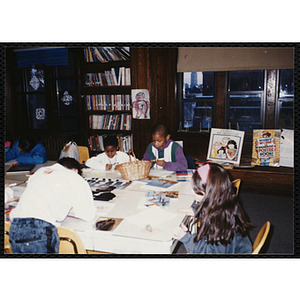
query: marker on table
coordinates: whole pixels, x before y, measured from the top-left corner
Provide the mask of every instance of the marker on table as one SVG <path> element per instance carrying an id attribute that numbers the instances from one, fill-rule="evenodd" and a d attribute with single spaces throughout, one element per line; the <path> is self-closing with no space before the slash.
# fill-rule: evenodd
<path id="1" fill-rule="evenodd" d="M 18 183 L 13 183 L 9 184 L 9 187 L 19 186 L 20 185 L 28 182 L 28 180 L 25 180 L 25 181 Z"/>

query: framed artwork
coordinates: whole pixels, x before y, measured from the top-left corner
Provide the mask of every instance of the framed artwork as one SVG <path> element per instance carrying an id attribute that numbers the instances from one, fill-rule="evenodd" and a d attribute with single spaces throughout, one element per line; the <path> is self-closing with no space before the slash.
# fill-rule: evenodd
<path id="1" fill-rule="evenodd" d="M 234 164 L 239 165 L 240 161 L 243 144 L 244 136 L 244 131 L 226 129 L 222 129 L 212 128 L 210 138 L 208 151 L 207 155 L 207 159 L 215 162 L 226 163 L 230 163 Z"/>

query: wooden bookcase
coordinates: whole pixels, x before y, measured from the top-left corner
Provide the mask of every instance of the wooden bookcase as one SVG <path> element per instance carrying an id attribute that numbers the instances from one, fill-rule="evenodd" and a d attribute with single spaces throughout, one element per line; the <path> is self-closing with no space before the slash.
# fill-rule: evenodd
<path id="1" fill-rule="evenodd" d="M 104 54 L 112 55 L 114 47 L 88 47 L 82 50 L 81 75 L 81 94 L 85 115 L 84 120 L 86 129 L 84 138 L 88 147 L 91 152 L 100 152 L 104 150 L 102 142 L 104 136 L 114 134 L 118 137 L 120 144 L 120 150 L 126 152 L 133 147 L 132 121 L 131 104 L 131 86 L 130 61 L 129 56 L 127 59 L 111 60 L 107 55 L 105 61 L 98 61 L 96 56 L 92 54 L 97 49 L 105 59 Z M 100 51 L 107 51 L 104 53 Z"/>

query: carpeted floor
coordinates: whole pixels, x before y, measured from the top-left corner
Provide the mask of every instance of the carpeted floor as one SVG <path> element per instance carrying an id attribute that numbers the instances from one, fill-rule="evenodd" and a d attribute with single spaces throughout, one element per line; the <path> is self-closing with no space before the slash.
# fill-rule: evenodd
<path id="1" fill-rule="evenodd" d="M 267 240 L 261 251 L 262 254 L 286 255 L 288 254 L 292 255 L 294 248 L 294 212 L 293 208 L 294 202 L 292 198 L 270 196 L 253 194 L 247 194 L 241 193 L 240 196 L 241 203 L 253 226 L 249 233 L 250 238 L 253 243 L 260 229 L 266 221 L 270 221 L 271 225 L 271 229 Z M 183 245 L 179 245 L 176 250 L 177 255 L 186 253 L 185 249 Z"/>
<path id="2" fill-rule="evenodd" d="M 240 197 L 243 208 L 249 217 L 251 223 L 255 226 L 249 233 L 251 241 L 253 242 L 259 230 L 266 221 L 270 221 L 271 225 L 271 230 L 265 245 L 260 253 L 271 254 L 293 254 L 294 230 L 294 212 L 293 208 L 294 202 L 292 198 L 270 196 L 253 194 L 245 194 L 241 193 Z"/>

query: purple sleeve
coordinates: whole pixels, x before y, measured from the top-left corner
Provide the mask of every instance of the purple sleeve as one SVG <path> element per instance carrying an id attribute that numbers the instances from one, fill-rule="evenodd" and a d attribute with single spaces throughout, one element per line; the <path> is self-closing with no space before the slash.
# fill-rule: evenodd
<path id="1" fill-rule="evenodd" d="M 181 146 L 179 145 L 176 150 L 175 155 L 176 162 L 166 162 L 164 169 L 170 171 L 186 171 L 187 169 L 187 162 Z"/>
<path id="2" fill-rule="evenodd" d="M 151 160 L 151 159 L 146 149 L 146 152 L 145 152 L 143 157 L 142 160 Z"/>

